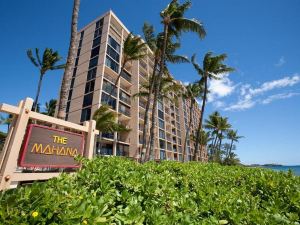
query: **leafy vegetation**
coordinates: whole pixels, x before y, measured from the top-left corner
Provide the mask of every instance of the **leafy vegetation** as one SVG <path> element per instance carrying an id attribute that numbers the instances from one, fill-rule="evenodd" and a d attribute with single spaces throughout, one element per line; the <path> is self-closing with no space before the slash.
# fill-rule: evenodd
<path id="1" fill-rule="evenodd" d="M 0 224 L 73 224 L 210 224 L 300 224 L 300 178 L 288 173 L 278 172 L 257 168 L 249 168 L 238 166 L 227 167 L 216 164 L 200 164 L 195 162 L 185 163 L 166 161 L 159 163 L 150 162 L 141 164 L 123 158 L 113 157 L 107 158 L 105 157 L 83 162 L 83 169 L 73 175 L 63 174 L 59 177 L 43 183 L 36 183 L 31 186 L 27 186 L 1 193 L 0 200 Z"/>

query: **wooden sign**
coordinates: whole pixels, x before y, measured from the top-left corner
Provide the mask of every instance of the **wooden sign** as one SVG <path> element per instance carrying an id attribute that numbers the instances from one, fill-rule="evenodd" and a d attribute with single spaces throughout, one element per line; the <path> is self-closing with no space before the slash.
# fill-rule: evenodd
<path id="1" fill-rule="evenodd" d="M 25 137 L 22 150 L 20 156 L 18 165 L 21 167 L 37 167 L 44 168 L 42 167 L 61 168 L 76 168 L 80 166 L 78 162 L 73 158 L 78 155 L 83 155 L 84 145 L 84 136 L 81 134 L 73 133 L 34 124 L 28 125 L 28 128 Z"/>

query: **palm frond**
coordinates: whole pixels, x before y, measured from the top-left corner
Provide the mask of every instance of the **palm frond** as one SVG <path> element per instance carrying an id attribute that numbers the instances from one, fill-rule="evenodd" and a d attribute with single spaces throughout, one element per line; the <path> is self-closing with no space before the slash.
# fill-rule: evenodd
<path id="1" fill-rule="evenodd" d="M 31 49 L 28 49 L 27 51 L 27 55 L 31 62 L 37 67 L 39 67 L 39 65 L 34 57 Z"/>

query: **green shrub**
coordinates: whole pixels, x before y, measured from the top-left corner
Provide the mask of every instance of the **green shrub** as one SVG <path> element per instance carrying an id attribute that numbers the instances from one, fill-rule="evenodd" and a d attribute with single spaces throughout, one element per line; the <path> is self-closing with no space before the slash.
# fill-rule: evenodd
<path id="1" fill-rule="evenodd" d="M 82 170 L 73 175 L 63 174 L 59 177 L 43 183 L 35 183 L 31 186 L 22 187 L 2 193 L 0 197 L 0 223 L 9 225 L 24 224 L 67 224 L 71 225 L 82 224 L 218 224 L 264 224 L 268 225 L 277 224 L 299 224 L 300 219 L 300 178 L 289 173 L 277 172 L 256 168 L 233 167 L 221 166 L 216 164 L 182 163 L 166 161 L 159 164 L 152 162 L 142 165 L 126 159 L 112 157 L 110 158 L 98 158 L 91 161 L 84 161 Z"/>

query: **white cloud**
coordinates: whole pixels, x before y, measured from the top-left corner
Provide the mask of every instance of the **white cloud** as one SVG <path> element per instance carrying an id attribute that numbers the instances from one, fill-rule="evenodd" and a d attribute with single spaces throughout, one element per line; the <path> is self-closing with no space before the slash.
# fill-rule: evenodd
<path id="1" fill-rule="evenodd" d="M 277 63 L 276 62 L 275 66 L 279 67 L 283 66 L 286 62 L 285 58 L 283 57 L 285 56 L 281 56 Z"/>
<path id="2" fill-rule="evenodd" d="M 254 89 L 250 88 L 249 91 L 250 94 L 253 95 L 261 94 L 268 91 L 278 88 L 284 88 L 282 87 L 292 86 L 300 82 L 300 75 L 296 74 L 294 76 L 290 77 L 285 77 L 281 79 L 268 82 L 263 83 L 259 88 Z"/>
<path id="3" fill-rule="evenodd" d="M 222 98 L 229 95 L 234 91 L 236 86 L 234 84 L 229 78 L 229 74 L 224 74 L 226 75 L 223 75 L 222 79 L 218 80 L 211 80 L 209 83 L 209 91 L 210 91 L 208 95 L 208 102 L 211 102 L 217 99 Z"/>
<path id="4" fill-rule="evenodd" d="M 240 100 L 236 103 L 229 106 L 224 109 L 226 111 L 240 111 L 251 108 L 257 103 L 251 99 L 243 99 L 241 100 Z"/>
<path id="5" fill-rule="evenodd" d="M 300 75 L 296 74 L 294 75 L 288 78 L 288 76 L 281 79 L 265 82 L 257 88 L 252 88 L 250 84 L 245 84 L 241 86 L 239 100 L 235 103 L 230 105 L 223 110 L 228 111 L 238 111 L 248 109 L 253 107 L 257 104 L 268 104 L 273 101 L 281 99 L 289 98 L 294 96 L 300 94 L 300 93 L 285 93 L 272 95 L 262 100 L 257 99 L 257 96 L 262 95 L 272 90 L 281 88 L 294 86 L 300 82 Z"/>
<path id="6" fill-rule="evenodd" d="M 272 95 L 261 101 L 262 104 L 268 104 L 276 100 L 291 98 L 291 97 L 300 95 L 300 93 L 280 93 L 282 94 L 278 94 Z"/>
<path id="7" fill-rule="evenodd" d="M 225 102 L 221 101 L 214 101 L 213 104 L 214 107 L 217 108 L 221 108 L 225 107 L 226 103 L 225 105 Z"/>

